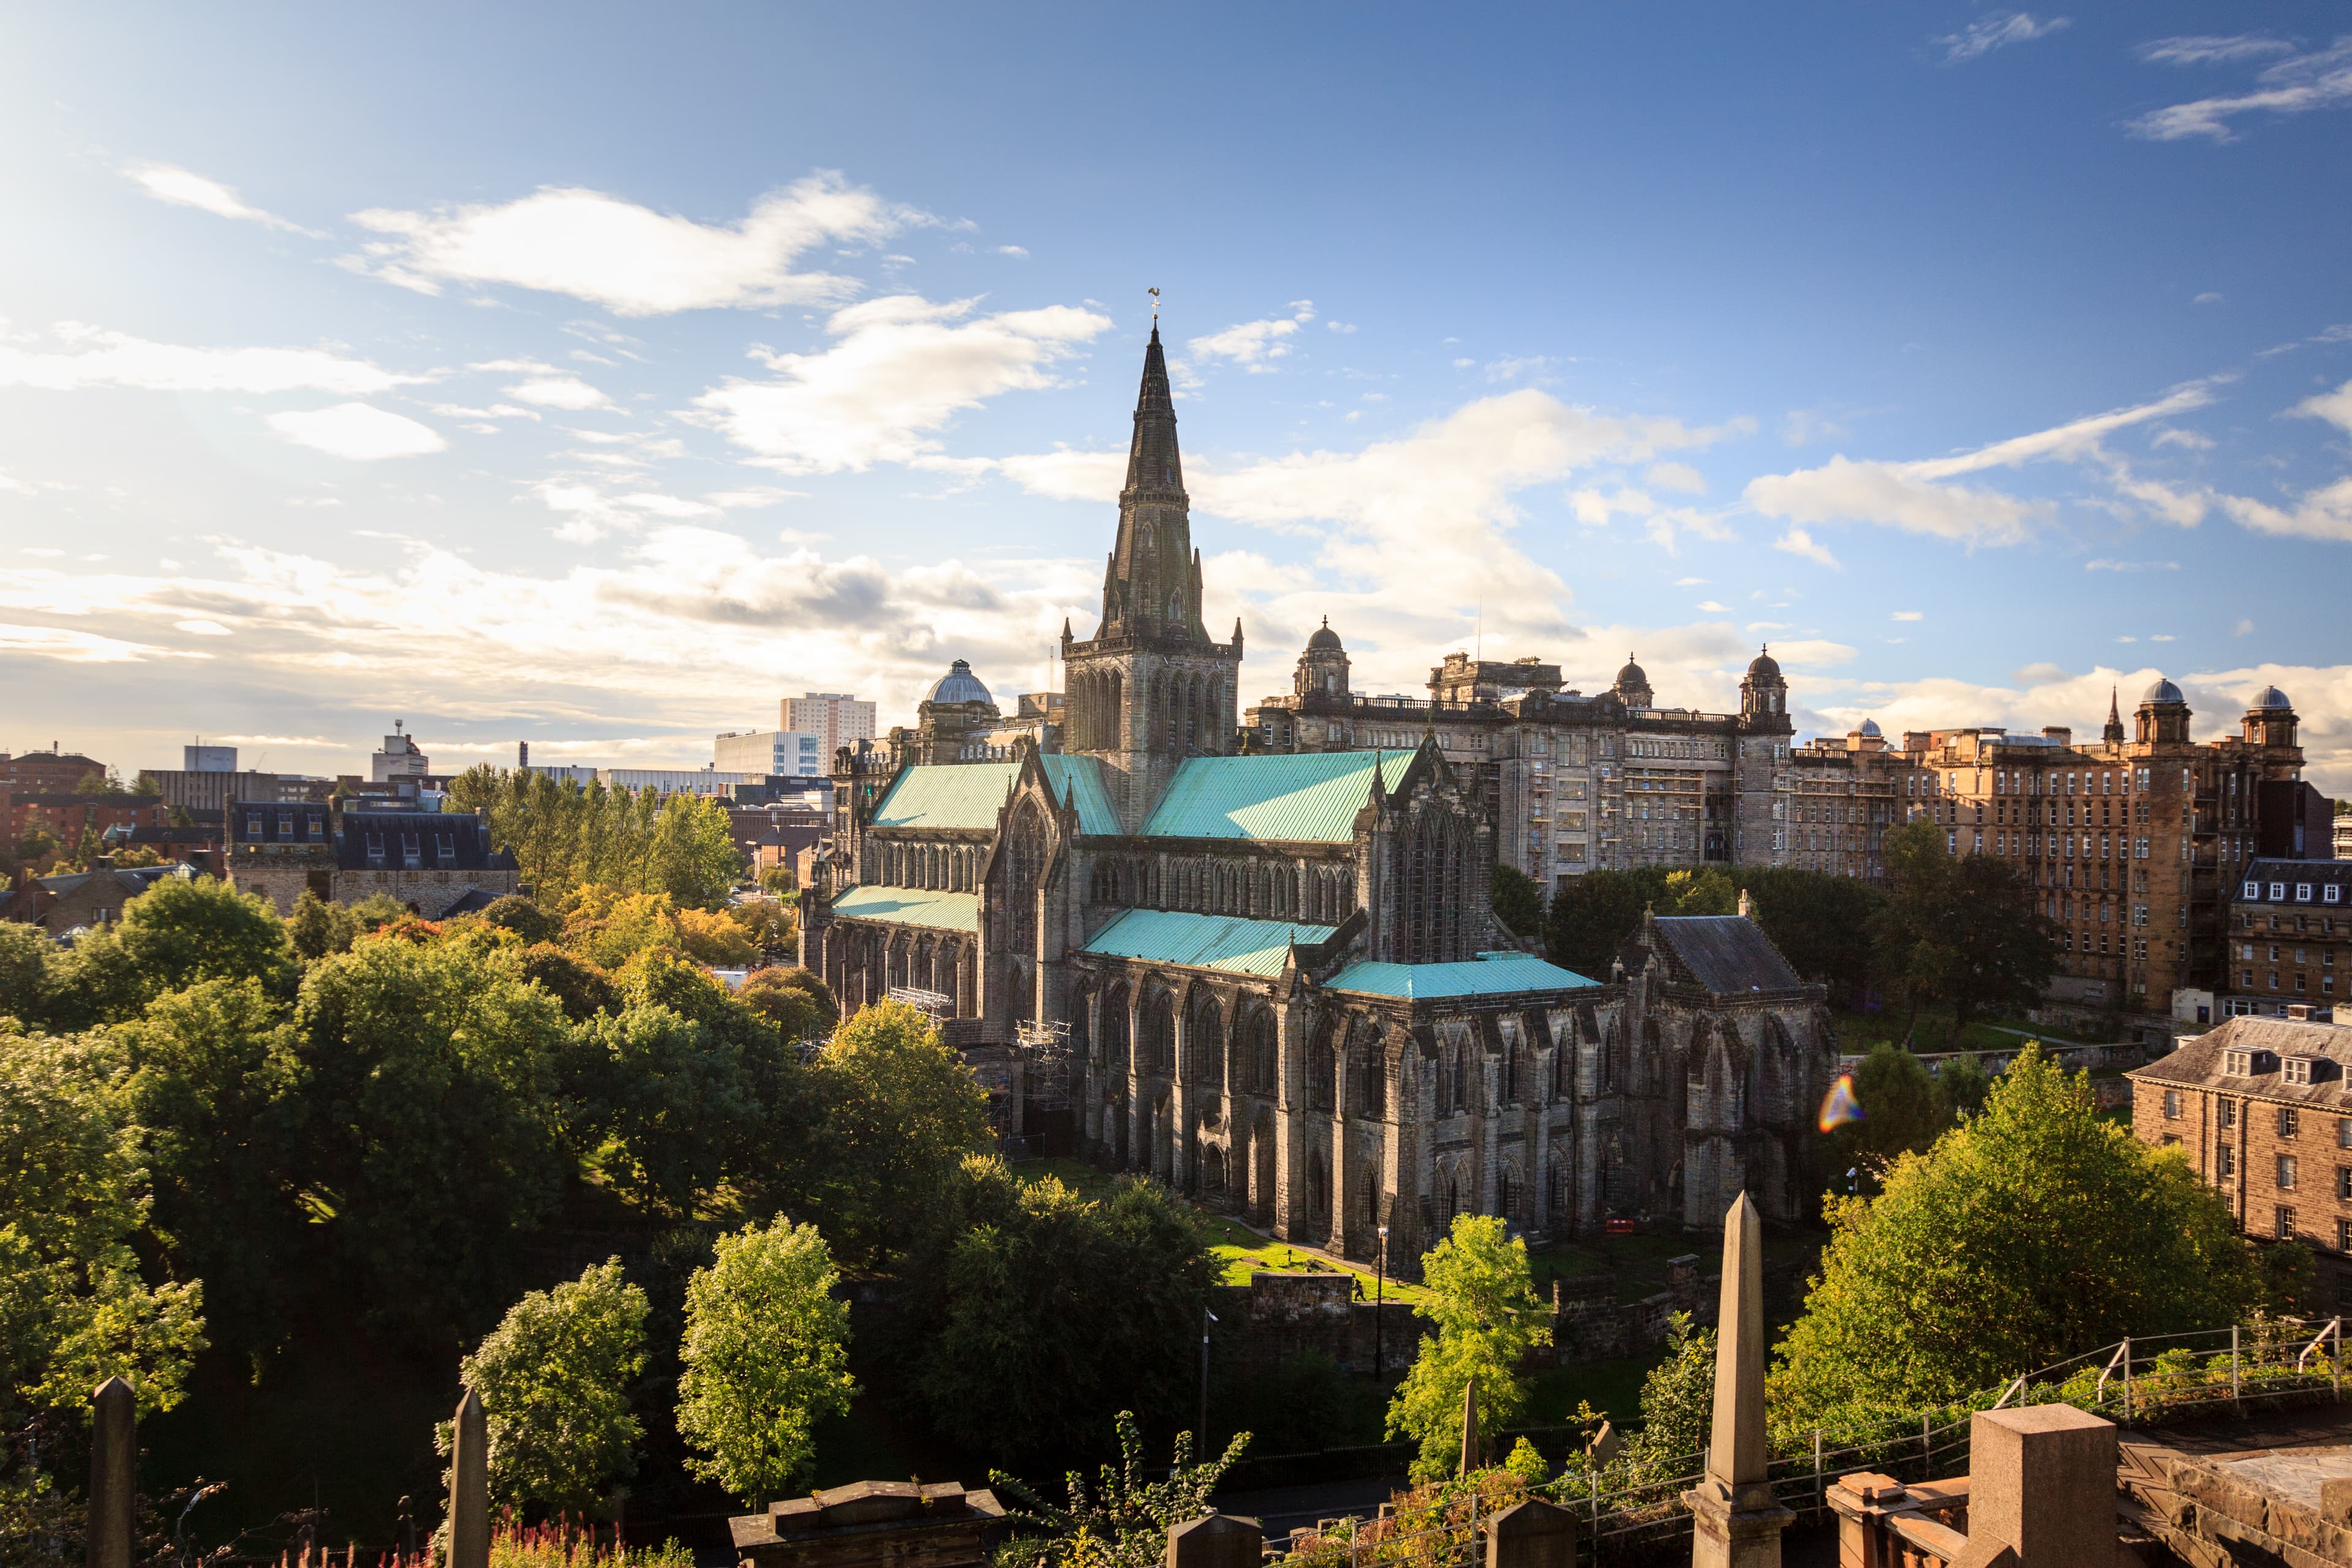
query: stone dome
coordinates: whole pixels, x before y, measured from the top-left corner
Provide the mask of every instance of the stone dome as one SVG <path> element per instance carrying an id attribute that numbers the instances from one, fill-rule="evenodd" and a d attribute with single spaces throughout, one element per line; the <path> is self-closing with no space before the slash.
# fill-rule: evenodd
<path id="1" fill-rule="evenodd" d="M 1307 651 L 1343 651 L 1341 638 L 1328 627 L 1328 616 L 1325 616 L 1320 627 L 1309 636 L 1307 645 Z"/>
<path id="2" fill-rule="evenodd" d="M 2274 685 L 2267 685 L 2249 701 L 2249 711 L 2275 710 L 2292 710 L 2292 703 L 2288 697 Z"/>
<path id="3" fill-rule="evenodd" d="M 1614 683 L 1617 687 L 1647 687 L 1649 683 L 1645 672 L 1629 655 L 1629 660 L 1617 673 Z"/>
<path id="4" fill-rule="evenodd" d="M 2168 679 L 2160 677 L 2145 690 L 2140 700 L 2143 704 L 2153 703 L 2185 703 L 2185 699 L 2179 688 Z"/>
<path id="5" fill-rule="evenodd" d="M 972 674 L 968 661 L 960 658 L 953 661 L 949 672 L 933 684 L 927 694 L 926 701 L 935 703 L 992 702 L 992 699 L 988 688 Z"/>
<path id="6" fill-rule="evenodd" d="M 1860 736 L 1870 739 L 1883 738 L 1883 732 L 1874 719 L 1864 718 L 1856 732 Z"/>
<path id="7" fill-rule="evenodd" d="M 1780 668 L 1769 653 L 1769 644 L 1748 668 L 1747 675 L 1751 679 L 1768 679 L 1777 681 L 1782 679 Z"/>

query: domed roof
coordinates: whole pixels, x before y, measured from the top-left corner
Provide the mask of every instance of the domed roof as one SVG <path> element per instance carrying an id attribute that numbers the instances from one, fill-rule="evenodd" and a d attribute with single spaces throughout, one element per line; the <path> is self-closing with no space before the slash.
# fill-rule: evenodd
<path id="1" fill-rule="evenodd" d="M 2249 702 L 2249 710 L 2292 710 L 2292 703 L 2286 695 L 2273 685 L 2267 685 Z"/>
<path id="2" fill-rule="evenodd" d="M 1643 670 L 1629 653 L 1628 662 L 1617 672 L 1614 684 L 1621 688 L 1633 686 L 1646 687 L 1650 684 Z"/>
<path id="3" fill-rule="evenodd" d="M 1309 636 L 1307 646 L 1308 650 L 1343 651 L 1339 636 L 1329 629 L 1328 616 L 1324 616 L 1320 627 Z"/>
<path id="4" fill-rule="evenodd" d="M 2145 690 L 2140 700 L 2142 703 L 2185 703 L 2185 699 L 2179 688 L 2168 679 L 2160 677 Z"/>
<path id="5" fill-rule="evenodd" d="M 1883 738 L 1883 732 L 1874 719 L 1864 718 L 1855 733 L 1864 738 Z"/>
<path id="6" fill-rule="evenodd" d="M 953 661 L 949 672 L 933 684 L 925 700 L 935 703 L 992 702 L 992 699 L 988 688 L 972 674 L 968 661 L 960 658 Z"/>
<path id="7" fill-rule="evenodd" d="M 1777 680 L 1781 679 L 1780 668 L 1769 653 L 1769 645 L 1765 645 L 1757 658 L 1748 666 L 1747 673 L 1750 679 L 1759 679 L 1768 678 Z"/>

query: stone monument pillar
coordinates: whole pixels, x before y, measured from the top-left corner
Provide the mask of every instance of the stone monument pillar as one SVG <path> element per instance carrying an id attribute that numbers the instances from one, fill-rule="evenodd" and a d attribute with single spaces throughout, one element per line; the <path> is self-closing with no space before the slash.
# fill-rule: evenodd
<path id="1" fill-rule="evenodd" d="M 1710 1442 L 1705 1476 L 1699 1486 L 1683 1496 L 1694 1515 L 1693 1568 L 1780 1568 L 1781 1532 L 1794 1515 L 1773 1500 L 1769 1487 L 1765 1405 L 1765 1322 L 1762 1301 L 1761 1219 L 1753 1200 L 1744 1191 L 1727 1214 L 1717 1332 L 1717 1357 Z"/>
<path id="2" fill-rule="evenodd" d="M 93 1415 L 86 1549 L 88 1568 L 131 1568 L 133 1553 L 136 1444 L 135 1439 L 135 1395 L 130 1384 L 119 1376 L 110 1376 L 90 1394 Z"/>
<path id="3" fill-rule="evenodd" d="M 488 1568 L 490 1542 L 486 1415 L 478 1394 L 468 1387 L 455 1412 L 451 1464 L 451 1482 L 447 1527 L 447 1568 Z"/>

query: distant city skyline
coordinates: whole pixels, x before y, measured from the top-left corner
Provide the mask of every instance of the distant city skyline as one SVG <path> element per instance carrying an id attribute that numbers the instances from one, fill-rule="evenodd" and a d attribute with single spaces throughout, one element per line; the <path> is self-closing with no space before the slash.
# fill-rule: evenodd
<path id="1" fill-rule="evenodd" d="M 1009 704 L 1057 680 L 1046 653 L 1066 617 L 1090 633 L 1141 345 L 1160 289 L 1212 626 L 1244 625 L 1244 705 L 1284 689 L 1305 637 L 1328 614 L 1367 690 L 1417 692 L 1445 652 L 1542 658 L 1587 691 L 1637 653 L 1663 703 L 1725 710 L 1760 642 L 1785 666 L 1799 734 L 1990 725 L 2090 731 L 2162 673 L 2182 685 L 2207 738 L 2272 682 L 2294 700 L 2313 783 L 2352 795 L 2352 657 L 2333 584 L 2352 578 L 2352 33 L 2315 3 L 2229 14 L 2168 4 L 2101 13 L 1853 5 L 1786 15 L 1714 5 L 1664 25 L 1633 11 L 1198 10 L 1174 25 L 1060 6 L 1000 18 L 917 13 L 595 13 L 556 33 L 528 15 L 413 7 L 391 29 L 352 14 L 37 13 L 15 19 L 0 68 L 0 169 L 20 244 L 0 254 L 0 747 L 64 744 L 122 768 L 168 766 L 197 734 L 278 772 L 351 772 L 399 716 L 441 768 L 478 761 L 701 765 L 716 731 L 772 726 L 782 698 L 854 689 L 888 728 L 958 657 Z"/>

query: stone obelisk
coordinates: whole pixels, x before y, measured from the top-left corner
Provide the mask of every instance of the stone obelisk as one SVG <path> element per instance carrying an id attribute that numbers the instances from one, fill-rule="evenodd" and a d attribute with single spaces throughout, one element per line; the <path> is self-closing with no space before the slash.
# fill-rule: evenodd
<path id="1" fill-rule="evenodd" d="M 1765 1405 L 1766 1325 L 1763 1312 L 1760 1214 L 1744 1191 L 1726 1215 L 1712 1428 L 1704 1479 L 1684 1497 L 1694 1514 L 1693 1568 L 1780 1568 L 1781 1531 L 1794 1516 L 1773 1500 L 1769 1487 Z"/>

